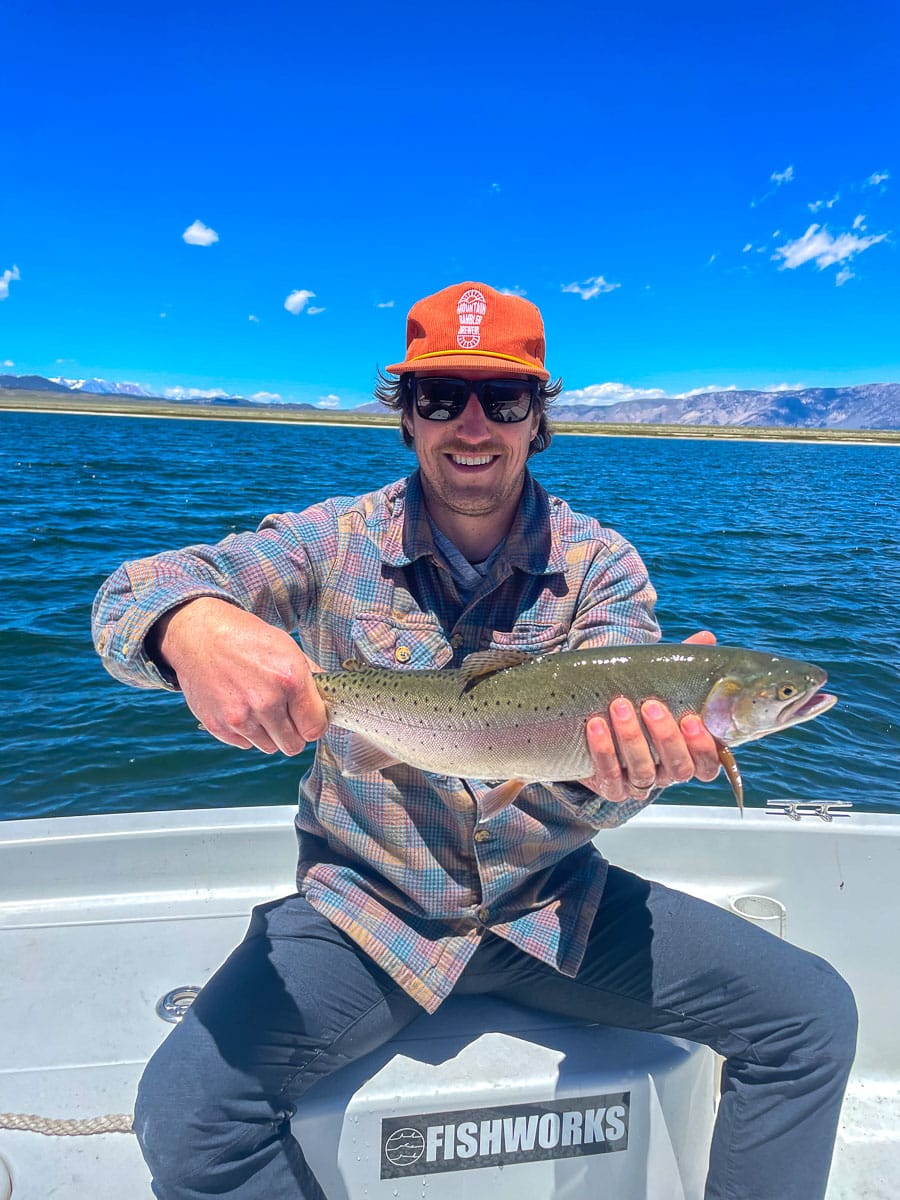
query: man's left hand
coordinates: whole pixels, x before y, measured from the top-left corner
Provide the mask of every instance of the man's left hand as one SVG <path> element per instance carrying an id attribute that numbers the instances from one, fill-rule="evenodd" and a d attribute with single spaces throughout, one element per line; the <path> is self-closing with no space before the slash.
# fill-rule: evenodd
<path id="1" fill-rule="evenodd" d="M 652 748 L 645 735 L 633 705 L 625 697 L 619 697 L 610 704 L 609 722 L 599 715 L 592 716 L 587 723 L 587 738 L 595 769 L 594 774 L 581 782 L 605 799 L 614 802 L 646 798 L 652 790 L 695 778 L 705 781 L 714 780 L 720 768 L 716 743 L 699 718 L 691 713 L 677 723 L 668 708 L 657 700 L 647 700 L 641 705 L 640 716 L 652 742 Z M 715 636 L 706 630 L 685 639 L 689 643 L 714 644 Z"/>

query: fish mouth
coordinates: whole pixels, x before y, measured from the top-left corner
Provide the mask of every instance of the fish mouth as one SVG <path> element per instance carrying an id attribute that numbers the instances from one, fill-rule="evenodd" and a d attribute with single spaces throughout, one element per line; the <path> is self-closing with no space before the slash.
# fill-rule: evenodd
<path id="1" fill-rule="evenodd" d="M 809 697 L 803 697 L 798 701 L 785 707 L 778 715 L 776 722 L 776 727 L 783 727 L 811 720 L 831 708 L 837 701 L 837 695 L 822 692 L 818 692 Z"/>

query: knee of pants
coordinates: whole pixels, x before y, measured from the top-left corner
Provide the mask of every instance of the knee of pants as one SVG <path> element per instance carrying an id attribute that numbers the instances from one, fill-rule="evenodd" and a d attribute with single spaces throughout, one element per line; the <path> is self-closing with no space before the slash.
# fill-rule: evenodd
<path id="1" fill-rule="evenodd" d="M 836 1073 L 848 1073 L 855 1055 L 858 1023 L 857 1007 L 851 988 L 842 976 L 826 961 L 811 954 L 806 956 L 808 969 L 800 969 L 793 980 L 794 986 L 785 989 L 791 1009 L 783 1020 L 782 1036 L 795 1034 L 795 1049 L 831 1063 Z"/>
<path id="2" fill-rule="evenodd" d="M 187 1055 L 179 1035 L 186 1031 L 180 1026 L 159 1048 L 149 1061 L 139 1084 L 135 1105 L 134 1129 L 144 1157 L 155 1180 L 160 1183 L 183 1183 L 194 1178 L 236 1138 L 236 1121 L 228 1115 L 228 1081 L 218 1069 L 216 1055 L 199 1053 L 195 1044 Z M 276 1114 L 283 1119 L 290 1114 Z"/>

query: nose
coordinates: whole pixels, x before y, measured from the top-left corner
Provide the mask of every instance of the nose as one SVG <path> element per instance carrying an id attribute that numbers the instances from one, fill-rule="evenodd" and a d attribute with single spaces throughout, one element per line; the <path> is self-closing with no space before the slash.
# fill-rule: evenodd
<path id="1" fill-rule="evenodd" d="M 490 429 L 488 420 L 477 396 L 472 392 L 465 407 L 458 417 L 456 433 L 475 441 L 481 441 L 490 436 Z"/>

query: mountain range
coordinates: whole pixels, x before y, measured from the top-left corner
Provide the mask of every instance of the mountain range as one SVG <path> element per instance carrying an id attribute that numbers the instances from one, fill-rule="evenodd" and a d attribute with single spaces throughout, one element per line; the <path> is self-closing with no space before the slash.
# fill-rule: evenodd
<path id="1" fill-rule="evenodd" d="M 552 404 L 551 419 L 561 422 L 597 422 L 617 424 L 647 424 L 900 430 L 900 383 L 877 383 L 835 388 L 802 388 L 774 391 L 727 389 L 674 397 L 632 399 L 608 405 L 574 402 L 564 393 Z M 75 380 L 56 377 L 0 375 L 0 388 L 61 393 L 85 393 L 125 397 L 174 400 L 188 404 L 255 404 L 270 407 L 273 401 L 247 399 L 237 395 L 186 388 L 166 388 L 167 395 L 159 397 L 150 389 L 137 383 L 112 383 L 99 379 Z M 384 407 L 372 401 L 352 411 L 384 413 Z M 316 405 L 281 402 L 285 407 L 316 410 Z"/>

